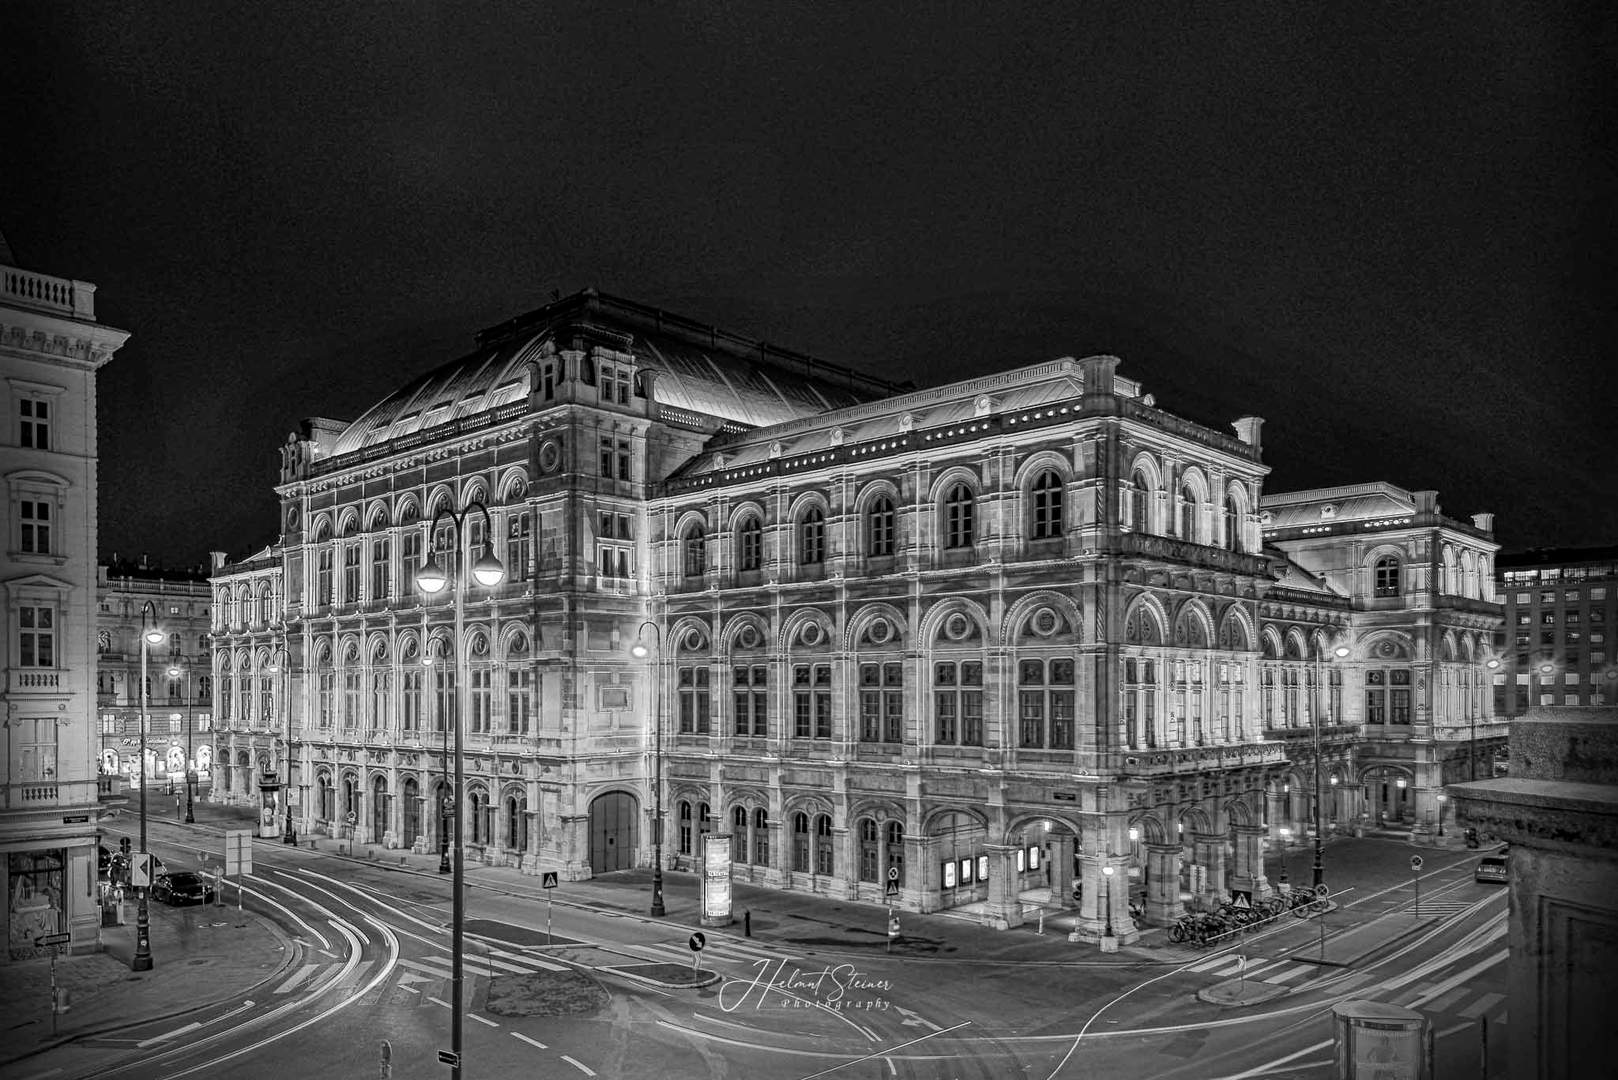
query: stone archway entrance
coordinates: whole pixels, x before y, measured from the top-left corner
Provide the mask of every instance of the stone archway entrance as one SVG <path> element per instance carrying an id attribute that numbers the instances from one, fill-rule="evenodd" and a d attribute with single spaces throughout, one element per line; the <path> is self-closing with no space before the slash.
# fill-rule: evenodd
<path id="1" fill-rule="evenodd" d="M 589 812 L 589 855 L 592 874 L 598 874 L 631 868 L 634 864 L 637 842 L 638 803 L 633 795 L 623 792 L 609 792 L 598 796 L 591 802 Z"/>
<path id="2" fill-rule="evenodd" d="M 1409 828 L 1415 821 L 1414 776 L 1409 770 L 1395 766 L 1372 766 L 1361 773 L 1361 783 L 1370 825 L 1375 828 Z"/>

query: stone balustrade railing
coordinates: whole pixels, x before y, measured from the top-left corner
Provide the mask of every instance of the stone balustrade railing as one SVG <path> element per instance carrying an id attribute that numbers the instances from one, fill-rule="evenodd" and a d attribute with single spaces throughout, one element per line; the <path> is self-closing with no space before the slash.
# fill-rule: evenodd
<path id="1" fill-rule="evenodd" d="M 94 300 L 95 286 L 87 282 L 59 278 L 13 267 L 0 267 L 0 298 L 17 305 L 57 312 L 88 320 L 94 320 Z"/>

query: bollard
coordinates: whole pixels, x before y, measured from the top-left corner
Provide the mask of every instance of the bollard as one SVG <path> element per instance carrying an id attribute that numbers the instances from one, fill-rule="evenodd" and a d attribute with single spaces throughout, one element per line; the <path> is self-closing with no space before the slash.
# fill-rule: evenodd
<path id="1" fill-rule="evenodd" d="M 751 938 L 751 915 L 749 910 L 744 910 L 744 936 Z"/>

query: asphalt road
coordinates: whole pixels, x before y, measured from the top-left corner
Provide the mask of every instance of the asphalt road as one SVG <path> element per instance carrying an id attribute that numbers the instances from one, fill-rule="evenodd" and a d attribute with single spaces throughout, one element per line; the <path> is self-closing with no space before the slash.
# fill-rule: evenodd
<path id="1" fill-rule="evenodd" d="M 1094 1078 L 1321 1078 L 1331 1076 L 1331 1003 L 1352 998 L 1418 1006 L 1433 1019 L 1439 1080 L 1478 1077 L 1478 1018 L 1488 1016 L 1496 1032 L 1489 1080 L 1504 1074 L 1504 889 L 1472 883 L 1467 853 L 1449 853 L 1425 876 L 1420 917 L 1400 874 L 1359 872 L 1360 884 L 1341 892 L 1322 945 L 1319 923 L 1290 920 L 1217 951 L 1165 947 L 1155 961 L 1118 967 L 1053 935 L 1049 961 L 1012 963 L 939 956 L 889 956 L 879 949 L 835 945 L 791 948 L 714 938 L 700 961 L 724 980 L 700 991 L 652 986 L 623 971 L 641 963 L 691 963 L 687 928 L 633 916 L 559 905 L 551 914 L 533 898 L 480 887 L 468 888 L 463 1077 L 570 1076 L 660 1080 L 691 1078 Z M 76 1045 L 50 1079 L 171 1080 L 186 1076 L 294 1080 L 304 1075 L 389 1078 L 450 1077 L 437 1053 L 450 1048 L 449 882 L 443 879 L 261 843 L 243 903 L 277 920 L 298 950 L 286 977 L 214 1010 Z M 491 975 L 589 970 L 609 993 L 605 1006 L 591 1015 L 514 1018 L 492 1015 L 485 1006 Z M 1238 954 L 1247 978 L 1277 990 L 1272 1000 L 1235 1009 L 1197 1000 L 1197 991 L 1235 978 Z M 184 832 L 154 828 L 154 850 L 180 865 L 195 855 Z M 1347 968 L 1309 962 L 1355 951 L 1353 934 L 1386 937 L 1387 944 Z M 1409 850 L 1390 842 L 1386 861 L 1404 860 Z"/>

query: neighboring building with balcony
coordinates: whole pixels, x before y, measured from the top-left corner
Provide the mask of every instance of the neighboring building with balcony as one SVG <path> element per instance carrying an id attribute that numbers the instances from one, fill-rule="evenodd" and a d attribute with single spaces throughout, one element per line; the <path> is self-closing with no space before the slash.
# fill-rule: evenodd
<path id="1" fill-rule="evenodd" d="M 16 268 L 9 248 L 0 236 L 0 444 L 3 449 L 6 535 L 0 566 L 0 670 L 6 750 L 5 798 L 0 806 L 0 891 L 9 960 L 33 956 L 40 936 L 69 932 L 74 951 L 93 950 L 99 943 L 100 912 L 95 892 L 99 828 L 104 811 L 121 797 L 116 780 L 98 776 L 95 682 L 97 507 L 96 373 L 128 339 L 128 333 L 95 322 L 94 285 Z"/>
<path id="2" fill-rule="evenodd" d="M 281 550 L 271 547 L 228 566 L 217 552 L 213 577 L 212 632 L 217 718 L 217 769 L 212 801 L 258 807 L 262 833 L 286 816 L 281 787 L 288 778 L 288 698 L 296 696 L 299 665 L 293 660 L 285 627 L 284 569 Z"/>
<path id="3" fill-rule="evenodd" d="M 1537 706 L 1618 704 L 1618 647 L 1611 636 L 1618 631 L 1618 547 L 1539 549 L 1502 555 L 1497 562 L 1498 584 L 1504 602 L 1505 622 L 1495 649 L 1502 663 L 1493 676 L 1496 708 L 1503 718 L 1519 716 Z"/>
<path id="4" fill-rule="evenodd" d="M 147 620 L 164 634 L 165 643 L 148 647 L 145 681 L 149 725 L 145 741 L 148 796 L 183 794 L 188 771 L 201 796 L 213 779 L 214 746 L 211 650 L 208 639 L 211 595 L 205 571 L 156 569 L 143 559 L 134 563 L 118 561 L 99 567 L 97 587 L 97 717 L 102 775 L 122 777 L 126 786 L 133 789 L 140 776 L 142 664 L 141 641 L 143 612 L 151 605 Z M 163 812 L 162 801 L 149 804 L 149 813 Z"/>
<path id="5" fill-rule="evenodd" d="M 1241 417 L 1223 432 L 1163 411 L 1106 356 L 1056 360 L 922 391 L 894 386 L 642 306 L 587 291 L 482 333 L 475 352 L 414 381 L 351 423 L 311 419 L 283 447 L 280 537 L 267 551 L 214 577 L 215 672 L 267 672 L 283 625 L 291 662 L 292 804 L 301 829 L 343 834 L 351 812 L 359 839 L 429 851 L 441 843 L 457 676 L 468 679 L 461 839 L 470 858 L 583 877 L 650 859 L 656 731 L 663 730 L 667 859 L 689 865 L 705 832 L 729 833 L 734 875 L 768 885 L 880 902 L 895 871 L 903 906 L 921 911 L 979 903 L 998 926 L 1021 921 L 1020 895 L 1083 885 L 1083 933 L 1100 935 L 1103 868 L 1146 883 L 1148 919 L 1171 919 L 1185 893 L 1264 892 L 1263 847 L 1284 825 L 1310 819 L 1316 742 L 1332 826 L 1359 822 L 1366 794 L 1414 833 L 1465 722 L 1489 706 L 1481 668 L 1499 614 L 1482 590 L 1495 547 L 1481 518 L 1468 525 L 1440 515 L 1434 497 L 1382 484 L 1265 496 L 1259 418 Z M 508 569 L 501 585 L 466 589 L 465 634 L 454 640 L 452 590 L 424 598 L 412 578 L 428 552 L 466 566 L 488 545 Z M 253 570 L 286 583 L 283 614 L 220 636 Z M 459 552 L 441 512 L 477 503 Z M 1127 887 L 1113 891 L 1113 925 L 1128 939 Z M 1407 803 L 1374 785 L 1397 773 L 1412 790 Z M 654 647 L 652 663 L 629 656 L 637 639 Z"/>

